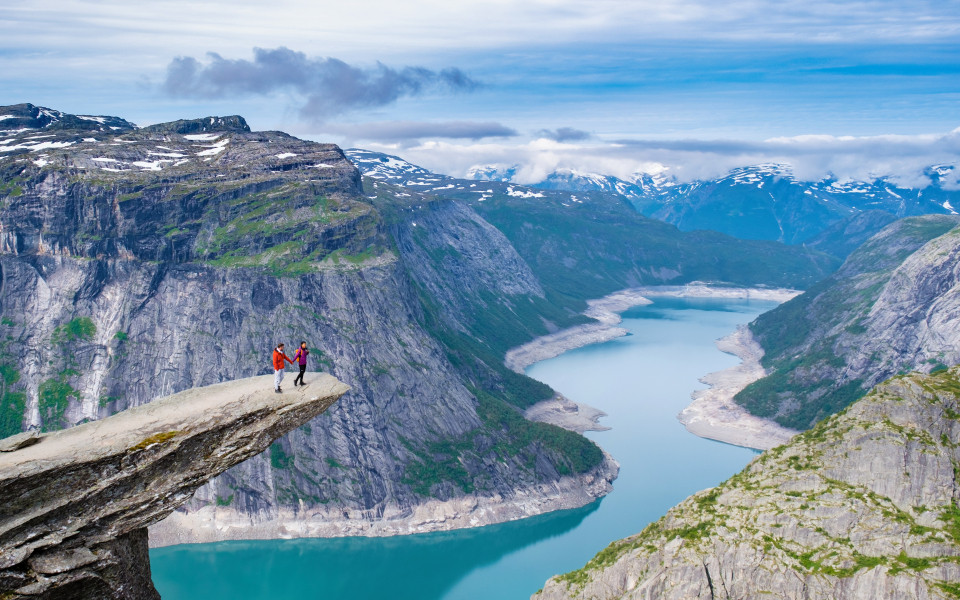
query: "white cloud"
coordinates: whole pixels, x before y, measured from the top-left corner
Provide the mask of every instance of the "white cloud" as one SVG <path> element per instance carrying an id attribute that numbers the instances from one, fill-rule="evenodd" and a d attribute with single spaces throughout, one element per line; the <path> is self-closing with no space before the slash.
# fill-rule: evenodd
<path id="1" fill-rule="evenodd" d="M 316 54 L 331 54 L 355 60 L 377 60 L 385 47 L 400 61 L 411 53 L 440 49 L 485 49 L 504 46 L 525 47 L 581 42 L 634 42 L 638 39 L 761 40 L 808 42 L 851 42 L 955 40 L 960 36 L 960 16 L 954 3 L 923 0 L 798 1 L 736 0 L 721 2 L 706 0 L 595 0 L 589 3 L 578 0 L 493 0 L 482 3 L 454 3 L 443 0 L 419 0 L 412 2 L 373 0 L 315 3 L 302 0 L 275 0 L 267 5 L 256 0 L 197 2 L 182 0 L 157 0 L 132 8 L 119 0 L 38 0 L 6 6 L 0 29 L 2 45 L 8 48 L 61 48 L 76 54 L 101 51 L 129 57 L 132 52 L 160 67 L 174 54 L 197 54 L 210 50 L 237 56 L 254 45 L 298 47 Z"/>
<path id="2" fill-rule="evenodd" d="M 388 102 L 343 103 L 320 107 L 328 121 L 335 114 L 341 138 L 378 134 L 381 144 L 414 135 L 441 137 L 422 124 L 447 124 L 447 135 L 487 136 L 490 131 L 469 132 L 476 124 L 493 124 L 577 144 L 582 151 L 622 171 L 642 162 L 669 162 L 680 177 L 712 169 L 710 155 L 721 164 L 773 153 L 773 142 L 760 149 L 738 149 L 741 159 L 719 149 L 647 148 L 626 144 L 622 150 L 599 141 L 614 131 L 643 136 L 751 137 L 807 131 L 812 123 L 827 131 L 860 133 L 941 129 L 952 126 L 958 89 L 954 57 L 960 35 L 960 5 L 926 0 L 734 0 L 719 3 L 707 0 L 494 0 L 484 3 L 460 3 L 437 0 L 325 2 L 244 0 L 200 2 L 157 0 L 135 7 L 118 0 L 37 0 L 6 5 L 0 27 L 0 88 L 18 94 L 7 102 L 27 101 L 76 113 L 116 114 L 141 124 L 215 114 L 243 114 L 255 129 L 279 129 L 313 137 L 320 132 L 304 123 L 304 93 L 288 85 L 268 87 L 268 95 L 191 93 L 172 99 L 157 92 L 172 58 L 214 52 L 234 63 L 248 58 L 252 47 L 289 47 L 310 57 L 335 56 L 364 73 L 378 71 L 377 60 L 396 66 L 419 65 L 433 72 L 454 64 L 488 85 L 472 94 L 429 93 L 386 95 Z M 530 150 L 521 153 L 538 156 L 530 176 L 552 164 L 576 162 L 567 150 Z M 339 109 L 349 105 L 359 125 L 401 123 L 350 133 Z M 792 156 L 800 141 L 778 153 Z M 802 162 L 822 170 L 812 155 Z M 503 154 L 519 152 L 513 145 L 504 145 Z M 320 102 L 338 94 L 317 93 Z"/>
<path id="3" fill-rule="evenodd" d="M 908 187 L 924 187 L 930 183 L 924 172 L 933 165 L 960 165 L 960 128 L 944 134 L 930 135 L 835 136 L 814 135 L 774 138 L 757 142 L 730 140 L 623 140 L 605 143 L 563 143 L 544 138 L 521 144 L 490 143 L 458 144 L 445 141 L 432 141 L 398 151 L 405 159 L 435 171 L 455 176 L 463 176 L 473 167 L 484 165 L 507 167 L 519 166 L 515 180 L 518 184 L 538 182 L 555 170 L 564 169 L 609 174 L 625 179 L 638 172 L 651 173 L 663 172 L 681 181 L 722 176 L 735 167 L 768 163 L 790 164 L 796 177 L 805 180 L 817 180 L 828 177 L 857 180 L 871 180 L 880 176 L 891 177 L 899 184 Z M 397 153 L 396 147 L 373 144 L 368 148 Z"/>
<path id="4" fill-rule="evenodd" d="M 347 124 L 324 124 L 323 129 L 327 133 L 343 136 L 349 146 L 358 145 L 352 140 L 377 140 L 381 142 L 402 143 L 406 145 L 419 144 L 421 138 L 458 138 L 476 140 L 493 137 L 514 137 L 518 135 L 517 131 L 496 122 L 458 121 L 390 121 Z"/>

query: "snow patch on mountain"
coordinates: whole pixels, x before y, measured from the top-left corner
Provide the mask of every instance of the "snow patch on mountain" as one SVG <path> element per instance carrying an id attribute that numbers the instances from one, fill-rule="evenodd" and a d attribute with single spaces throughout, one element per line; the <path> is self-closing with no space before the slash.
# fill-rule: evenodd
<path id="1" fill-rule="evenodd" d="M 223 134 L 217 133 L 203 133 L 201 134 L 189 134 L 182 136 L 186 139 L 192 141 L 213 141 L 218 139 Z"/>
<path id="2" fill-rule="evenodd" d="M 509 186 L 506 193 L 510 196 L 514 197 L 523 198 L 543 198 L 545 195 L 541 192 L 534 192 L 527 190 L 518 190 L 513 186 Z"/>

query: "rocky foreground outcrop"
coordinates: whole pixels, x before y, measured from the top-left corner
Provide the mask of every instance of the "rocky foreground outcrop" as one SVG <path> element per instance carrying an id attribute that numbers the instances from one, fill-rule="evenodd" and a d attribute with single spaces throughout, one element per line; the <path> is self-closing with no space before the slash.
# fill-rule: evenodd
<path id="1" fill-rule="evenodd" d="M 195 490 L 215 475 L 265 450 L 274 440 L 324 412 L 350 388 L 331 376 L 321 375 L 307 387 L 277 395 L 272 390 L 272 376 L 263 376 L 192 389 L 122 412 L 108 418 L 27 440 L 28 446 L 0 453 L 0 598 L 63 599 L 76 598 L 159 599 L 150 579 L 147 526 L 159 521 L 190 498 Z"/>
<path id="2" fill-rule="evenodd" d="M 757 458 L 742 472 L 716 488 L 693 495 L 636 536 L 612 543 L 580 570 L 551 579 L 536 598 L 629 599 L 754 598 L 848 600 L 959 598 L 960 590 L 960 367 L 930 375 L 916 373 L 891 379 L 840 414 Z"/>

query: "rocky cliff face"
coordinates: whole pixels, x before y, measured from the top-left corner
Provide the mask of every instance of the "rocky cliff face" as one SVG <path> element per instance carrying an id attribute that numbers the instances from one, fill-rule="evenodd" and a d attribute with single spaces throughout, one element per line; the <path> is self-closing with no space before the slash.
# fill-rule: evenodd
<path id="1" fill-rule="evenodd" d="M 271 391 L 271 375 L 188 390 L 104 419 L 63 431 L 25 439 L 29 445 L 0 451 L 0 596 L 6 599 L 55 599 L 86 598 L 127 600 L 160 598 L 151 583 L 146 527 L 160 520 L 192 496 L 197 487 L 220 472 L 266 449 L 273 440 L 324 412 L 349 388 L 329 375 L 319 377 L 310 387 L 278 396 Z"/>
<path id="2" fill-rule="evenodd" d="M 837 272 L 802 295 L 755 320 L 749 327 L 765 351 L 762 363 L 769 374 L 741 391 L 735 400 L 756 415 L 771 418 L 788 427 L 803 429 L 848 405 L 875 384 L 895 374 L 914 370 L 929 371 L 960 363 L 960 328 L 957 321 L 960 292 L 958 269 L 960 262 L 960 221 L 956 216 L 930 216 L 908 218 L 890 225 L 855 251 Z"/>
<path id="3" fill-rule="evenodd" d="M 932 375 L 914 374 L 893 378 L 844 411 L 782 446 L 764 453 L 739 474 L 717 487 L 690 497 L 637 535 L 611 544 L 582 569 L 550 580 L 537 598 L 637 598 L 664 600 L 694 598 L 825 598 L 836 599 L 960 598 L 960 371 L 956 368 Z"/>
<path id="4" fill-rule="evenodd" d="M 335 373 L 354 387 L 335 410 L 272 445 L 268 453 L 232 470 L 199 491 L 186 510 L 201 519 L 155 535 L 169 541 L 195 541 L 199 527 L 223 537 L 370 533 L 371 524 L 387 522 L 379 533 L 408 532 L 411 518 L 429 529 L 451 526 L 435 511 L 415 517 L 415 508 L 466 496 L 486 496 L 492 505 L 518 504 L 514 510 L 490 510 L 488 517 L 500 520 L 588 502 L 608 491 L 615 469 L 592 443 L 570 432 L 526 421 L 503 398 L 507 385 L 483 365 L 483 379 L 472 380 L 450 358 L 447 340 L 436 337 L 424 304 L 450 306 L 450 324 L 467 308 L 456 280 L 502 283 L 517 298 L 538 291 L 530 273 L 498 278 L 497 272 L 522 269 L 514 251 L 498 232 L 465 207 L 435 202 L 408 204 L 396 220 L 362 197 L 359 174 L 335 146 L 302 141 L 279 133 L 251 133 L 239 117 L 183 121 L 140 129 L 88 131 L 44 125 L 39 130 L 19 128 L 0 134 L 1 201 L 0 310 L 2 314 L 0 427 L 5 435 L 29 426 L 52 430 L 99 418 L 183 389 L 270 371 L 269 354 L 277 341 L 311 344 L 311 368 Z M 463 258 L 446 268 L 438 254 L 421 261 L 420 246 Z M 470 501 L 464 500 L 456 526 L 471 525 Z M 424 231 L 415 245 L 393 241 L 413 230 Z"/>
<path id="5" fill-rule="evenodd" d="M 240 117 L 184 121 L 141 129 L 94 132 L 63 127 L 63 119 L 41 129 L 14 129 L 0 132 L 0 176 L 5 202 L 0 239 L 0 252 L 18 255 L 58 255 L 89 258 L 121 258 L 168 263 L 204 262 L 225 266 L 265 266 L 276 272 L 300 272 L 304 261 L 322 259 L 336 250 L 356 254 L 384 242 L 371 207 L 360 201 L 360 176 L 335 145 L 307 142 L 276 132 L 252 133 Z"/>

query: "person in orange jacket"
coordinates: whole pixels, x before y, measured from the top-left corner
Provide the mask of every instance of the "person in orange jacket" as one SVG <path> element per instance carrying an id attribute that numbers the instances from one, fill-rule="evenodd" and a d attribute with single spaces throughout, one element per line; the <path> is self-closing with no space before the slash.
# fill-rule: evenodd
<path id="1" fill-rule="evenodd" d="M 273 365 L 275 372 L 275 393 L 281 393 L 282 391 L 280 385 L 284 375 L 285 361 L 286 361 L 293 365 L 293 360 L 284 354 L 284 343 L 279 343 L 273 352 Z"/>

